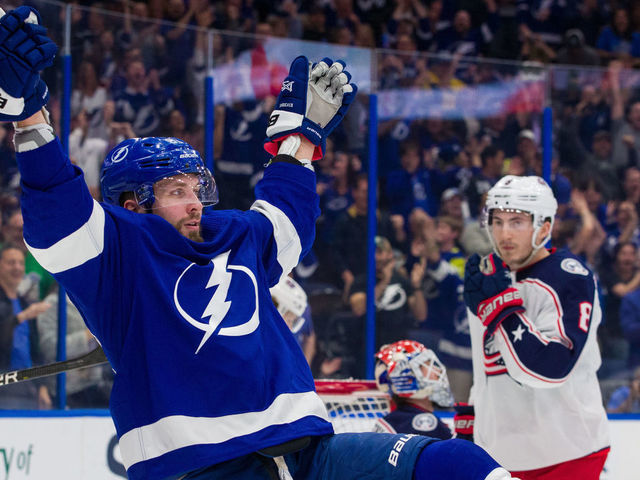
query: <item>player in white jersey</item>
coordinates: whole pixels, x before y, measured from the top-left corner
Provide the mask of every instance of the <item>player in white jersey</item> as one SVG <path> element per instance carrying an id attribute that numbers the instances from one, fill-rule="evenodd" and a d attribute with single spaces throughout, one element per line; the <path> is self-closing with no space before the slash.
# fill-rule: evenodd
<path id="1" fill-rule="evenodd" d="M 295 280 L 288 276 L 286 276 L 276 285 L 270 289 L 272 298 L 279 312 L 293 333 L 296 334 L 301 330 L 306 320 L 303 316 L 308 306 L 308 299 L 305 291 Z"/>
<path id="2" fill-rule="evenodd" d="M 312 161 L 322 156 L 327 135 L 341 120 L 356 93 L 342 62 L 325 59 L 312 66 L 304 56 L 294 59 L 270 119 L 265 148 L 275 155 L 255 190 L 257 199 L 249 211 L 204 210 L 217 200 L 215 183 L 195 149 L 177 138 L 128 139 L 117 146 L 103 162 L 101 181 L 104 203 L 93 201 L 82 175 L 64 153 L 42 109 L 49 94 L 38 72 L 52 63 L 56 48 L 39 23 L 39 14 L 29 7 L 20 7 L 6 14 L 0 10 L 0 121 L 15 121 L 17 158 L 21 175 L 25 241 L 36 257 L 64 287 L 103 348 L 115 372 L 110 407 L 119 440 L 121 454 L 129 479 L 250 480 L 384 480 L 506 480 L 512 477 L 482 449 L 468 442 L 399 434 L 356 433 L 334 434 L 301 349 L 271 300 L 269 289 L 278 283 L 310 249 L 319 212 Z"/>
<path id="3" fill-rule="evenodd" d="M 273 301 L 278 310 L 296 338 L 310 366 L 316 351 L 316 336 L 313 324 L 310 308 L 308 304 L 307 295 L 303 288 L 290 276 L 285 276 L 277 285 L 270 289 Z"/>
<path id="4" fill-rule="evenodd" d="M 550 239 L 557 203 L 550 188 L 541 177 L 505 176 L 489 191 L 484 214 L 489 236 L 495 252 L 487 257 L 471 256 L 466 266 L 464 298 L 469 309 L 474 375 L 471 402 L 475 407 L 475 442 L 484 448 L 512 473 L 523 479 L 569 479 L 594 480 L 599 479 L 610 445 L 607 420 L 596 374 L 601 362 L 596 336 L 601 314 L 595 277 L 583 263 L 569 253 L 545 249 L 545 243 Z"/>

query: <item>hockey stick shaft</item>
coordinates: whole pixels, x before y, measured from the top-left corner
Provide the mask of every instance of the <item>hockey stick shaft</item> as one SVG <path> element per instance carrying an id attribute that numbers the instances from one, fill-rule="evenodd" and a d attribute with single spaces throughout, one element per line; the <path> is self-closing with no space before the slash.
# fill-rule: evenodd
<path id="1" fill-rule="evenodd" d="M 108 361 L 102 348 L 100 346 L 86 354 L 81 356 L 63 361 L 2 373 L 0 373 L 0 386 L 8 385 L 62 373 L 71 370 L 94 366 L 102 364 Z"/>

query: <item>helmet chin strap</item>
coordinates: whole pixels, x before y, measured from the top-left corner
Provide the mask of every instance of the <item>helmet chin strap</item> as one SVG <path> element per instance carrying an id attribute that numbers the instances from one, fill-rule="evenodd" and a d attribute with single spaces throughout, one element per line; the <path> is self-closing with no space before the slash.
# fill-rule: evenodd
<path id="1" fill-rule="evenodd" d="M 522 262 L 514 263 L 509 267 L 513 267 L 512 270 L 518 270 L 523 268 L 530 264 L 536 254 L 544 245 L 544 242 L 536 247 L 534 247 L 529 255 Z"/>

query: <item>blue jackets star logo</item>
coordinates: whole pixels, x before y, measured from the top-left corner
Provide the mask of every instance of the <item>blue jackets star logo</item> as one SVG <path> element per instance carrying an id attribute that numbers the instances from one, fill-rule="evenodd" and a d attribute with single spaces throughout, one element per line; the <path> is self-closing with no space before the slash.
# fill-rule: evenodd
<path id="1" fill-rule="evenodd" d="M 521 324 L 519 324 L 517 328 L 510 333 L 514 336 L 513 340 L 514 343 L 522 339 L 525 330 Z"/>

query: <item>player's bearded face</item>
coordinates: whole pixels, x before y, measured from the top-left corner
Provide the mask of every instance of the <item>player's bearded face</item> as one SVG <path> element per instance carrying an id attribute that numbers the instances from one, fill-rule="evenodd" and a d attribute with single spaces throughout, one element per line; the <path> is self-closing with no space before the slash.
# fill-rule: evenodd
<path id="1" fill-rule="evenodd" d="M 195 192 L 199 184 L 198 177 L 194 175 L 181 175 L 164 179 L 154 185 L 154 191 L 155 201 L 152 208 L 152 212 L 168 221 L 185 237 L 198 242 L 202 242 L 200 221 L 203 207 Z"/>
<path id="2" fill-rule="evenodd" d="M 200 213 L 192 213 L 187 217 L 183 218 L 176 223 L 172 223 L 177 230 L 184 236 L 194 241 L 199 242 L 203 241 L 201 234 L 201 229 L 200 225 L 201 215 Z"/>

